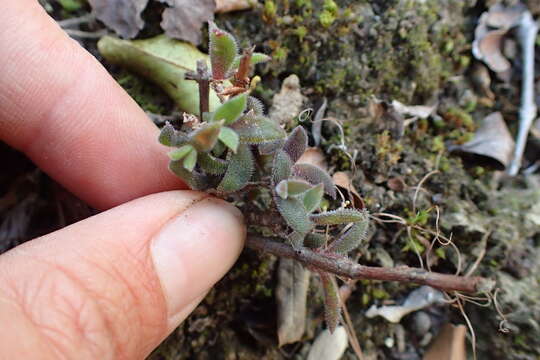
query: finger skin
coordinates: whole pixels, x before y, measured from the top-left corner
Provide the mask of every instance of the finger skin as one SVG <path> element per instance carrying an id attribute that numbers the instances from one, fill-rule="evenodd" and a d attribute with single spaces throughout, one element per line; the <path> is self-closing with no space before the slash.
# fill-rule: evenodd
<path id="1" fill-rule="evenodd" d="M 209 289 L 232 266 L 243 246 L 245 231 L 240 213 L 227 203 L 193 191 L 176 191 L 151 195 L 125 204 L 20 246 L 0 256 L 0 323 L 10 325 L 0 338 L 0 359 L 18 359 L 143 359 L 184 319 Z M 178 259 L 177 269 L 171 269 L 182 291 L 166 292 L 162 276 L 158 276 L 156 258 L 151 250 L 154 242 L 173 222 L 183 221 L 188 226 L 177 234 L 180 249 L 175 255 Z M 173 301 L 181 305 L 175 315 L 169 314 Z"/>
<path id="2" fill-rule="evenodd" d="M 25 153 L 41 168 L 67 188 L 94 207 L 105 209 L 144 195 L 166 190 L 187 188 L 167 170 L 167 149 L 157 142 L 158 129 L 138 106 L 112 78 L 96 59 L 66 35 L 41 7 L 36 0 L 2 1 L 0 16 L 0 62 L 2 66 L 0 73 L 0 139 Z"/>

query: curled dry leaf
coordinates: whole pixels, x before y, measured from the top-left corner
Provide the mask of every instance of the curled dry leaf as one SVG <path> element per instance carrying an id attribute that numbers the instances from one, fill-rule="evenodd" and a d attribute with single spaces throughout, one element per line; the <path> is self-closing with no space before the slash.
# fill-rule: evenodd
<path id="1" fill-rule="evenodd" d="M 307 359 L 310 360 L 340 360 L 348 346 L 348 338 L 346 330 L 343 326 L 338 326 L 332 334 L 327 328 L 319 334 L 315 340 L 309 352 Z"/>
<path id="2" fill-rule="evenodd" d="M 396 100 L 392 100 L 392 105 L 397 112 L 403 115 L 407 116 L 411 116 L 421 118 L 428 118 L 437 109 L 438 103 L 431 105 L 406 105 Z"/>
<path id="3" fill-rule="evenodd" d="M 475 163 L 480 163 L 486 166 L 490 166 L 499 170 L 504 170 L 511 161 L 514 148 L 514 141 L 500 112 L 494 112 L 486 117 L 481 125 L 475 133 L 474 138 L 470 141 L 462 145 L 455 146 L 448 149 L 452 152 L 458 153 L 462 157 Z"/>
<path id="4" fill-rule="evenodd" d="M 306 304 L 309 285 L 310 272 L 306 269 L 297 261 L 291 259 L 281 258 L 278 269 L 278 282 L 276 290 L 277 309 L 278 315 L 277 321 L 279 346 L 299 341 L 304 334 L 306 321 Z"/>
<path id="5" fill-rule="evenodd" d="M 328 169 L 327 161 L 321 149 L 316 147 L 309 147 L 302 155 L 297 161 L 297 163 L 305 163 L 313 165 L 318 167 L 324 170 Z"/>
<path id="6" fill-rule="evenodd" d="M 147 6 L 148 0 L 88 0 L 96 17 L 108 27 L 115 31 L 120 36 L 124 38 L 134 38 L 144 26 L 144 22 L 141 17 L 141 13 Z"/>
<path id="7" fill-rule="evenodd" d="M 467 360 L 466 347 L 466 335 L 467 329 L 465 325 L 459 325 L 455 326 L 451 324 L 445 324 L 425 354 L 423 360 Z"/>
<path id="8" fill-rule="evenodd" d="M 332 177 L 334 183 L 342 192 L 346 197 L 351 197 L 347 200 L 351 201 L 354 208 L 360 208 L 360 209 L 364 208 L 364 203 L 362 198 L 354 186 L 353 186 L 351 178 L 349 173 L 345 172 L 335 172 Z"/>
<path id="9" fill-rule="evenodd" d="M 184 40 L 196 45 L 200 44 L 202 39 L 201 29 L 206 21 L 213 20 L 216 5 L 214 0 L 157 0 L 166 3 L 170 7 L 164 10 L 162 17 L 161 27 L 169 37 Z"/>
<path id="10" fill-rule="evenodd" d="M 503 54 L 503 40 L 509 29 L 517 25 L 522 15 L 527 9 L 523 4 L 519 3 L 513 6 L 505 7 L 500 4 L 496 4 L 490 7 L 489 11 L 482 14 L 475 30 L 475 38 L 472 51 L 474 56 L 485 63 L 493 71 L 499 74 L 503 79 L 507 79 L 511 68 L 511 64 Z"/>
<path id="11" fill-rule="evenodd" d="M 256 0 L 215 0 L 216 6 L 215 13 L 225 13 L 235 11 L 244 10 L 252 8 Z"/>
<path id="12" fill-rule="evenodd" d="M 374 304 L 366 313 L 366 317 L 371 318 L 381 316 L 390 322 L 395 323 L 399 323 L 404 316 L 410 313 L 430 306 L 437 303 L 442 303 L 445 299 L 443 293 L 429 286 L 421 286 L 421 287 L 411 292 L 403 304 L 396 306 L 384 306 L 378 307 Z"/>

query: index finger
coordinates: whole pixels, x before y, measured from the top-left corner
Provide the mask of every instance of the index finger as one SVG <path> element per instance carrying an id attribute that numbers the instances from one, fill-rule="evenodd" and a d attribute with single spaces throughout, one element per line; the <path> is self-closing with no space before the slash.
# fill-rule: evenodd
<path id="1" fill-rule="evenodd" d="M 34 162 L 51 176 L 85 201 L 98 208 L 109 208 L 137 197 L 156 192 L 185 187 L 178 179 L 167 170 L 166 149 L 157 142 L 158 129 L 137 105 L 112 78 L 96 59 L 65 34 L 35 0 L 4 1 L 0 15 L 0 65 L 0 139 L 27 154 Z"/>

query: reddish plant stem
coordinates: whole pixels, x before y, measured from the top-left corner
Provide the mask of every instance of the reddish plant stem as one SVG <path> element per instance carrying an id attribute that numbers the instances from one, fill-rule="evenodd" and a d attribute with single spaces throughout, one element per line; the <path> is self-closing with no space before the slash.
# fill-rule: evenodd
<path id="1" fill-rule="evenodd" d="M 251 235 L 247 239 L 247 246 L 253 249 L 270 253 L 277 256 L 292 258 L 306 265 L 343 277 L 354 279 L 362 279 L 388 281 L 394 281 L 427 285 L 448 292 L 458 291 L 465 293 L 474 293 L 491 290 L 493 284 L 491 280 L 480 277 L 465 277 L 431 272 L 418 268 L 403 266 L 393 268 L 365 266 L 354 262 L 346 258 L 337 258 L 318 253 L 306 248 L 295 250 L 290 246 L 273 239 Z"/>

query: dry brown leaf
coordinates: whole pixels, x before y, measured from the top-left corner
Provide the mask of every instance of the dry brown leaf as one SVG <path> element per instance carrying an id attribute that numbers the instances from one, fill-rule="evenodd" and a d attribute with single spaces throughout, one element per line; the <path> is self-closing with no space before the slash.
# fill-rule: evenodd
<path id="1" fill-rule="evenodd" d="M 392 105 L 396 111 L 402 115 L 418 117 L 419 118 L 428 118 L 437 108 L 438 104 L 428 105 L 406 105 L 396 100 L 392 100 Z"/>
<path id="2" fill-rule="evenodd" d="M 364 208 L 364 203 L 362 198 L 356 189 L 352 184 L 351 178 L 348 172 L 335 172 L 332 177 L 334 184 L 342 190 L 344 195 L 348 197 L 349 191 L 352 196 L 352 199 L 348 199 L 351 201 L 354 208 Z"/>
<path id="3" fill-rule="evenodd" d="M 481 125 L 475 133 L 474 138 L 470 141 L 462 145 L 451 147 L 450 151 L 455 152 L 468 160 L 475 162 L 479 162 L 486 166 L 490 166 L 503 171 L 511 161 L 514 148 L 514 141 L 500 112 L 494 112 L 486 117 Z"/>
<path id="4" fill-rule="evenodd" d="M 325 156 L 321 149 L 317 147 L 309 147 L 302 155 L 298 160 L 297 163 L 305 163 L 309 164 L 314 165 L 324 170 L 328 168 Z"/>
<path id="5" fill-rule="evenodd" d="M 507 31 L 507 28 L 502 30 L 498 30 L 490 31 L 483 37 L 481 39 L 475 40 L 475 45 L 473 45 L 473 53 L 475 57 L 484 62 L 493 71 L 498 73 L 510 70 L 511 66 L 510 62 L 504 56 L 502 52 L 502 42 Z"/>
<path id="6" fill-rule="evenodd" d="M 462 325 L 455 326 L 451 324 L 445 324 L 422 359 L 425 360 L 467 360 L 465 342 L 467 329 L 466 326 Z"/>
<path id="7" fill-rule="evenodd" d="M 161 26 L 167 36 L 174 38 L 184 40 L 196 45 L 200 44 L 202 39 L 201 27 L 209 20 L 213 20 L 216 7 L 214 0 L 158 0 L 171 6 L 163 11 Z"/>
<path id="8" fill-rule="evenodd" d="M 254 3 L 257 0 L 216 0 L 216 8 L 215 13 L 225 13 L 235 11 L 244 10 L 252 8 Z"/>
<path id="9" fill-rule="evenodd" d="M 144 26 L 144 22 L 141 17 L 141 13 L 147 6 L 148 0 L 88 0 L 96 17 L 108 27 L 115 31 L 120 36 L 124 38 L 134 38 Z"/>
<path id="10" fill-rule="evenodd" d="M 291 259 L 281 258 L 278 269 L 278 284 L 276 290 L 276 295 L 278 316 L 277 318 L 279 347 L 291 343 L 299 341 L 304 334 L 306 321 L 306 305 L 309 282 L 310 272 L 306 269 L 297 261 Z"/>

